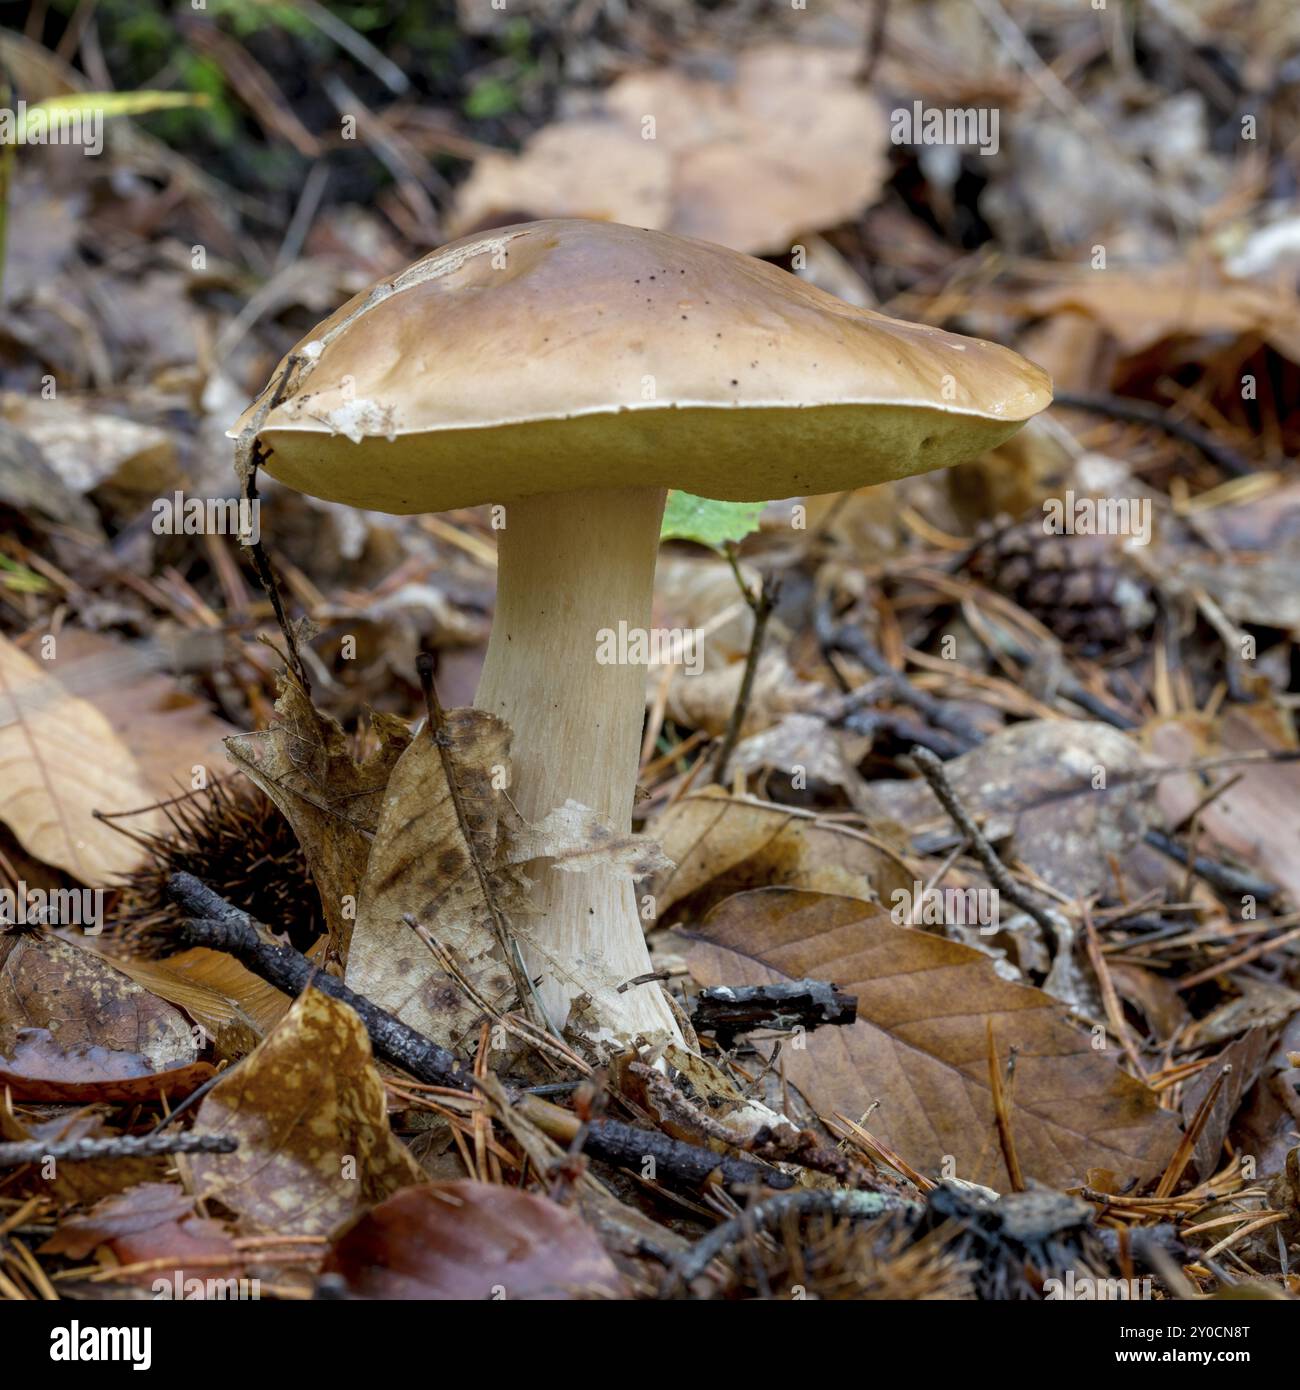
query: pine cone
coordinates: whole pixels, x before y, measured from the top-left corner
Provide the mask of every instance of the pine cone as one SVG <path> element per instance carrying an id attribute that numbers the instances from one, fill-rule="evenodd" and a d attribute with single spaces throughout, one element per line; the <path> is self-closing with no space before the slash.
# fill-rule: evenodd
<path id="1" fill-rule="evenodd" d="M 1076 535 L 1045 532 L 1040 516 L 1020 523 L 984 524 L 966 564 L 971 576 L 1015 601 L 1059 638 L 1062 643 L 1088 655 L 1123 647 L 1130 638 L 1148 629 L 1155 615 L 1149 587 L 1124 556 L 1120 539 L 1111 535 Z"/>

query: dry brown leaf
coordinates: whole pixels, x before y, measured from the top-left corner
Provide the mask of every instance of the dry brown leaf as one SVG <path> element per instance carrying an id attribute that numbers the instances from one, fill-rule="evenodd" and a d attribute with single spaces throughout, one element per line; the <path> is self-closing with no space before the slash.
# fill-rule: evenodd
<path id="1" fill-rule="evenodd" d="M 46 1028 L 60 1048 L 98 1047 L 121 1053 L 139 1054 L 154 1071 L 194 1061 L 198 1053 L 190 1024 L 175 1008 L 148 992 L 96 954 L 47 934 L 0 935 L 0 1051 L 12 1056 L 19 1029 Z"/>
<path id="2" fill-rule="evenodd" d="M 671 682 L 666 711 L 674 721 L 689 729 L 701 729 L 714 736 L 720 735 L 728 726 L 739 697 L 745 666 L 743 659 L 724 667 L 693 675 L 679 670 Z M 742 734 L 756 734 L 785 713 L 807 708 L 822 695 L 820 687 L 797 679 L 783 653 L 770 649 L 760 658 L 745 711 Z"/>
<path id="3" fill-rule="evenodd" d="M 1132 271 L 1118 269 L 1094 272 L 1068 284 L 1040 290 L 1028 297 L 1031 309 L 1047 316 L 1071 310 L 1102 322 L 1125 354 L 1137 354 L 1168 338 L 1210 336 L 1261 336 L 1292 362 L 1300 362 L 1300 313 L 1294 296 L 1280 296 L 1276 288 L 1224 276 L 1211 261 L 1193 259 L 1172 265 Z"/>
<path id="4" fill-rule="evenodd" d="M 987 957 L 969 947 L 893 923 L 887 913 L 857 900 L 779 888 L 736 895 L 722 904 L 688 938 L 690 971 L 703 986 L 748 985 L 811 977 L 831 981 L 859 1000 L 855 1024 L 816 1031 L 782 1053 L 787 1075 L 823 1116 L 843 1113 L 856 1121 L 876 1103 L 866 1127 L 926 1176 L 938 1178 L 949 1155 L 960 1177 L 1002 1189 L 1007 1184 L 989 1093 L 986 1025 L 991 1019 L 1000 1056 L 1017 1053 L 1010 1111 L 1017 1150 L 1025 1175 L 1056 1187 L 1079 1181 L 1089 1167 L 1108 1167 L 1122 1176 L 1147 1179 L 1161 1172 L 1178 1141 L 1178 1122 L 1158 1108 L 1155 1094 L 1119 1069 L 1115 1054 L 1094 1051 L 1089 1036 L 1065 1021 L 1060 1003 L 1041 991 L 1001 980 Z"/>
<path id="5" fill-rule="evenodd" d="M 96 412 L 62 399 L 36 400 L 9 393 L 0 403 L 4 416 L 37 443 L 45 457 L 65 485 L 81 495 L 103 485 L 142 499 L 162 495 L 179 480 L 175 441 L 165 429 L 114 415 Z"/>
<path id="6" fill-rule="evenodd" d="M 854 216 L 879 195 L 887 171 L 885 122 L 879 107 L 854 78 L 858 58 L 851 50 L 772 42 L 742 52 L 728 81 L 691 76 L 674 69 L 630 74 L 613 83 L 594 112 L 550 126 L 533 137 L 518 156 L 493 153 L 481 157 L 458 194 L 452 235 L 495 222 L 505 212 L 539 217 L 591 217 L 675 232 L 756 254 L 788 251 L 800 233 L 830 228 Z"/>
<path id="7" fill-rule="evenodd" d="M 1201 809 L 1196 819 L 1203 852 L 1222 852 L 1267 879 L 1281 884 L 1293 901 L 1300 902 L 1300 765 L 1291 762 L 1230 765 L 1204 774 L 1180 773 L 1163 777 L 1157 785 L 1156 800 L 1170 825 L 1177 825 L 1197 808 L 1213 786 L 1231 781 L 1231 785 Z M 1175 767 L 1202 758 L 1255 750 L 1294 748 L 1294 738 L 1280 721 L 1260 706 L 1228 705 L 1222 719 L 1210 720 L 1192 714 L 1155 723 L 1149 731 L 1150 746 L 1163 762 Z"/>
<path id="8" fill-rule="evenodd" d="M 655 883 L 658 919 L 701 917 L 708 907 L 734 892 L 762 886 L 785 886 L 855 897 L 869 902 L 890 901 L 894 889 L 911 889 L 915 875 L 898 859 L 851 828 L 805 812 L 747 797 L 735 798 L 715 786 L 687 796 L 660 815 L 651 827 L 664 853 L 677 867 Z"/>
<path id="9" fill-rule="evenodd" d="M 203 1099 L 193 1128 L 196 1133 L 231 1135 L 241 1142 L 238 1153 L 192 1157 L 196 1191 L 202 1198 L 215 1198 L 240 1217 L 242 1229 L 287 1234 L 328 1234 L 357 1211 L 424 1177 L 420 1167 L 388 1129 L 384 1086 L 375 1067 L 366 1028 L 353 1009 L 310 987 L 263 1042 Z"/>
<path id="10" fill-rule="evenodd" d="M 1253 1029 L 1227 1047 L 1188 1083 L 1183 1093 L 1181 1108 L 1184 1124 L 1188 1125 L 1226 1066 L 1228 1071 L 1193 1150 L 1191 1170 L 1199 1181 L 1206 1181 L 1228 1161 L 1223 1152 L 1223 1143 L 1245 1096 L 1255 1084 L 1270 1053 L 1271 1035 L 1268 1029 L 1259 1027 Z"/>
<path id="11" fill-rule="evenodd" d="M 7 1088 L 16 1100 L 50 1103 L 153 1103 L 164 1097 L 176 1100 L 188 1095 L 215 1075 L 215 1068 L 203 1061 L 157 1069 L 142 1055 L 93 1045 L 60 1046 L 46 1028 L 21 1029 L 8 1056 L 0 1056 L 0 1087 Z"/>
<path id="12" fill-rule="evenodd" d="M 234 736 L 225 741 L 231 760 L 264 790 L 289 821 L 298 838 L 319 891 L 333 954 L 345 961 L 352 928 L 349 906 L 357 901 L 390 772 L 411 737 L 404 723 L 392 716 L 374 715 L 372 721 L 380 745 L 360 761 L 337 721 L 319 711 L 290 672 L 281 677 L 276 721 L 268 730 Z"/>
<path id="13" fill-rule="evenodd" d="M 823 794 L 829 789 L 839 789 L 849 804 L 858 805 L 863 796 L 865 784 L 851 755 L 862 756 L 871 740 L 832 729 L 824 718 L 810 714 L 790 713 L 770 728 L 738 743 L 734 751 L 731 765 L 737 772 L 750 773 L 769 771 L 782 774 L 788 786 L 798 774 L 803 788 Z"/>
<path id="14" fill-rule="evenodd" d="M 458 1046 L 479 1017 L 480 1010 L 442 970 L 403 917 L 410 913 L 454 956 L 460 969 L 486 998 L 504 1008 L 512 1007 L 512 974 L 500 955 L 491 909 L 453 803 L 439 750 L 427 735 L 414 740 L 393 767 L 361 891 L 346 974 L 349 986 L 444 1046 Z M 510 730 L 493 715 L 470 709 L 446 711 L 445 724 L 477 863 L 492 877 L 490 886 L 501 912 L 526 912 L 526 882 L 517 871 L 499 871 L 504 851 L 502 817 L 508 807 L 497 771 L 508 774 Z"/>
<path id="15" fill-rule="evenodd" d="M 398 1193 L 362 1216 L 337 1236 L 323 1269 L 342 1276 L 351 1295 L 359 1298 L 455 1300 L 613 1298 L 626 1293 L 624 1282 L 593 1232 L 578 1215 L 541 1196 L 512 1187 L 467 1181 L 428 1184 Z"/>
<path id="16" fill-rule="evenodd" d="M 1145 833 L 1158 819 L 1150 782 L 1131 776 L 1151 765 L 1135 741 L 1110 726 L 1090 721 L 1024 721 L 993 735 L 975 749 L 945 764 L 945 770 L 960 800 L 993 842 L 1009 839 L 1011 853 L 1046 882 L 1071 898 L 1089 896 L 1113 885 L 1112 859 L 1121 865 L 1140 848 Z M 924 779 L 869 783 L 863 809 L 907 826 L 913 835 L 953 828 L 950 820 Z M 1103 774 L 1106 784 L 1093 787 Z"/>
<path id="17" fill-rule="evenodd" d="M 67 1160 L 56 1162 L 52 1177 L 44 1165 L 31 1165 L 6 1173 L 6 1196 L 34 1193 L 66 1205 L 80 1205 L 163 1178 L 171 1161 L 165 1158 L 121 1157 L 76 1162 Z M 48 1120 L 18 1119 L 12 1111 L 13 1098 L 0 1092 L 0 1139 L 12 1142 L 44 1141 L 48 1143 L 114 1136 L 100 1117 L 101 1106 L 69 1112 L 65 1110 Z"/>
<path id="18" fill-rule="evenodd" d="M 91 703 L 70 696 L 56 679 L 10 641 L 0 635 L 0 783 L 5 789 L 0 815 L 28 854 L 88 884 L 102 884 L 131 870 L 141 857 L 138 845 L 94 817 L 92 811 L 111 812 L 136 810 L 156 800 L 132 755 L 107 718 Z M 134 822 L 139 830 L 159 832 L 164 826 L 159 813 L 150 813 Z"/>
<path id="19" fill-rule="evenodd" d="M 81 1263 L 99 1247 L 106 1247 L 119 1266 L 158 1260 L 172 1262 L 167 1266 L 124 1276 L 127 1281 L 150 1289 L 160 1277 L 171 1287 L 178 1280 L 182 1286 L 191 1276 L 199 1280 L 239 1278 L 244 1271 L 235 1257 L 234 1240 L 219 1222 L 195 1215 L 195 1199 L 174 1183 L 143 1183 L 127 1192 L 102 1199 L 90 1211 L 65 1218 L 56 1232 L 39 1247 L 40 1254 L 60 1254 Z M 186 1258 L 200 1261 L 191 1269 L 186 1269 Z M 224 1261 L 218 1268 L 210 1263 L 214 1257 Z"/>
<path id="20" fill-rule="evenodd" d="M 157 667 L 165 658 L 165 651 L 142 653 L 107 634 L 67 628 L 58 635 L 58 661 L 51 664 L 52 673 L 70 693 L 86 699 L 107 718 L 119 738 L 131 752 L 155 800 L 167 799 L 192 786 L 192 771 L 197 765 L 207 769 L 209 779 L 226 763 L 222 740 L 238 732 L 237 728 L 212 713 L 207 703 L 191 695 L 170 675 Z"/>

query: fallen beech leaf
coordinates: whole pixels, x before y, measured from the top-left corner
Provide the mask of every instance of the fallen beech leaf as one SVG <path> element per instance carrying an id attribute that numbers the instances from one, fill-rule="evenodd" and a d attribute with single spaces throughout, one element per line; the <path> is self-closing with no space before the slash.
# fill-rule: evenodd
<path id="1" fill-rule="evenodd" d="M 118 1052 L 141 1055 L 148 1069 L 156 1071 L 196 1059 L 197 1048 L 189 1022 L 176 1009 L 138 985 L 93 952 L 45 934 L 0 935 L 0 1051 L 11 1054 L 20 1030 L 30 1028 L 48 1029 L 58 1047 L 96 1046 Z"/>
<path id="2" fill-rule="evenodd" d="M 389 1130 L 383 1084 L 374 1066 L 369 1037 L 353 1009 L 314 989 L 307 989 L 261 1045 L 203 1098 L 193 1127 L 195 1133 L 232 1135 L 241 1142 L 238 1153 L 192 1156 L 196 1194 L 216 1199 L 239 1216 L 243 1229 L 284 1234 L 327 1234 L 358 1210 L 423 1177 L 417 1163 Z"/>
<path id="3" fill-rule="evenodd" d="M 1124 776 L 1149 767 L 1150 761 L 1134 741 L 1110 726 L 1095 722 L 1044 720 L 1015 724 L 992 736 L 974 750 L 945 763 L 945 771 L 960 800 L 993 842 L 1010 838 L 1011 853 L 1046 882 L 1071 898 L 1084 897 L 1114 886 L 1111 859 L 1121 864 L 1141 847 L 1144 834 L 1158 819 L 1150 782 Z M 913 836 L 932 831 L 957 832 L 927 783 L 919 778 L 907 781 L 880 781 L 867 784 L 864 810 L 907 826 Z M 1102 773 L 1107 780 L 1102 787 L 1093 786 Z"/>
<path id="4" fill-rule="evenodd" d="M 870 902 L 889 901 L 895 888 L 910 890 L 915 876 L 903 863 L 850 827 L 820 819 L 812 814 L 748 797 L 734 798 L 718 787 L 688 795 L 660 815 L 651 828 L 663 851 L 676 867 L 656 883 L 657 916 L 663 922 L 671 909 L 676 917 L 700 917 L 708 907 L 733 893 L 754 887 L 785 886 L 850 896 Z"/>
<path id="5" fill-rule="evenodd" d="M 1053 315 L 1072 310 L 1101 322 L 1126 354 L 1138 354 L 1171 337 L 1260 336 L 1293 362 L 1300 362 L 1300 334 L 1295 296 L 1280 296 L 1277 287 L 1226 277 L 1208 257 L 1132 272 L 1109 270 L 1104 275 L 1088 274 L 1069 284 L 1042 289 L 1029 296 L 1029 307 L 1040 315 Z"/>
<path id="6" fill-rule="evenodd" d="M 1291 762 L 1229 765 L 1203 775 L 1177 773 L 1160 779 L 1155 798 L 1170 825 L 1179 823 L 1205 800 L 1212 785 L 1231 783 L 1198 812 L 1197 823 L 1205 852 L 1222 851 L 1267 879 L 1281 884 L 1294 902 L 1300 899 L 1300 765 Z M 1150 745 L 1161 761 L 1176 766 L 1207 755 L 1222 756 L 1250 750 L 1292 748 L 1295 740 L 1255 706 L 1227 706 L 1228 712 L 1216 721 L 1189 714 L 1157 723 L 1150 731 Z"/>
<path id="7" fill-rule="evenodd" d="M 132 1157 L 81 1161 L 61 1160 L 54 1164 L 52 1177 L 43 1163 L 5 1172 L 6 1196 L 37 1194 L 69 1206 L 94 1202 L 105 1196 L 163 1179 L 171 1161 L 165 1157 Z M 45 1141 L 51 1143 L 68 1140 L 112 1137 L 113 1133 L 104 1123 L 97 1107 L 61 1113 L 48 1120 L 19 1119 L 0 1102 L 0 1140 L 16 1142 Z"/>
<path id="8" fill-rule="evenodd" d="M 494 786 L 494 768 L 508 768 L 509 729 L 493 715 L 470 709 L 445 711 L 445 727 L 469 824 L 461 828 L 439 750 L 427 735 L 417 738 L 398 759 L 387 787 L 361 891 L 346 974 L 348 985 L 442 1045 L 459 1045 L 481 1012 L 436 963 L 431 953 L 402 918 L 409 912 L 455 955 L 459 968 L 486 998 L 508 1008 L 514 996 L 512 974 L 500 957 L 490 906 L 465 837 L 467 829 L 480 865 L 491 877 L 490 888 L 502 912 L 526 911 L 526 881 L 517 870 L 498 871 L 503 849 L 501 816 L 509 808 L 503 792 Z"/>
<path id="9" fill-rule="evenodd" d="M 165 1096 L 174 1099 L 186 1096 L 216 1074 L 214 1068 L 206 1062 L 194 1062 L 157 1070 L 141 1055 L 92 1045 L 60 1046 L 46 1029 L 21 1029 L 9 1056 L 0 1056 L 0 1087 L 8 1087 L 15 1099 L 48 1103 L 153 1102 Z"/>
<path id="10" fill-rule="evenodd" d="M 92 886 L 129 872 L 141 857 L 138 845 L 92 815 L 92 811 L 110 812 L 136 810 L 156 800 L 132 755 L 104 714 L 89 702 L 70 696 L 57 680 L 10 641 L 0 635 L 0 780 L 5 792 L 0 814 L 26 852 Z M 157 832 L 164 826 L 159 812 L 137 819 L 137 829 Z"/>
<path id="11" fill-rule="evenodd" d="M 755 254 L 787 252 L 800 232 L 822 230 L 853 217 L 879 195 L 886 173 L 886 130 L 880 107 L 854 79 L 858 60 L 852 50 L 773 42 L 742 51 L 728 80 L 692 76 L 673 68 L 630 74 L 612 84 L 595 111 L 552 125 L 535 135 L 518 156 L 494 153 L 482 156 L 458 192 L 452 235 L 492 222 L 506 210 L 521 210 L 532 217 L 594 217 L 696 237 Z M 659 113 L 654 139 L 646 138 L 646 113 Z"/>
<path id="12" fill-rule="evenodd" d="M 195 1200 L 178 1185 L 167 1183 L 143 1183 L 125 1192 L 100 1200 L 90 1211 L 65 1218 L 56 1232 L 39 1247 L 40 1253 L 63 1255 L 74 1261 L 83 1261 L 101 1246 L 106 1246 L 120 1266 L 164 1259 L 173 1263 L 169 1266 L 126 1276 L 126 1282 L 151 1289 L 161 1278 L 170 1288 L 189 1279 L 238 1279 L 244 1270 L 236 1259 L 233 1239 L 219 1222 L 195 1215 Z M 225 1257 L 230 1262 L 214 1268 L 211 1257 Z M 201 1263 L 187 1270 L 185 1259 L 198 1259 Z"/>
<path id="13" fill-rule="evenodd" d="M 457 1300 L 615 1298 L 627 1293 L 622 1280 L 597 1238 L 577 1214 L 541 1196 L 511 1187 L 470 1181 L 425 1184 L 398 1193 L 360 1217 L 337 1236 L 322 1271 L 341 1275 L 353 1297 L 386 1299 L 453 1299 Z"/>
<path id="14" fill-rule="evenodd" d="M 276 721 L 267 730 L 234 736 L 225 741 L 230 759 L 274 801 L 296 832 L 319 892 L 334 956 L 345 961 L 353 925 L 345 901 L 356 902 L 391 770 L 411 738 L 404 723 L 392 716 L 374 714 L 372 724 L 381 745 L 359 762 L 338 721 L 318 711 L 291 672 L 281 676 Z"/>
<path id="15" fill-rule="evenodd" d="M 1194 1148 L 1190 1170 L 1200 1182 L 1207 1180 L 1227 1162 L 1223 1153 L 1223 1142 L 1245 1097 L 1259 1077 L 1270 1051 L 1271 1035 L 1268 1029 L 1259 1027 L 1252 1029 L 1227 1047 L 1187 1084 L 1183 1093 L 1181 1107 L 1184 1124 L 1188 1125 L 1224 1068 L 1229 1069 Z"/>
<path id="16" fill-rule="evenodd" d="M 801 770 L 803 786 L 809 789 L 840 789 L 849 805 L 857 805 L 863 797 L 865 784 L 847 750 L 865 751 L 871 740 L 832 729 L 824 719 L 812 714 L 790 713 L 770 728 L 740 742 L 734 750 L 731 767 L 746 774 L 771 771 L 782 775 L 786 785 L 790 785 L 796 769 Z"/>
<path id="17" fill-rule="evenodd" d="M 189 788 L 196 764 L 211 770 L 225 766 L 224 739 L 238 732 L 237 728 L 212 713 L 207 703 L 190 694 L 162 667 L 171 659 L 192 651 L 200 655 L 208 645 L 201 636 L 175 653 L 161 643 L 133 646 L 102 633 L 68 628 L 58 636 L 58 661 L 51 664 L 52 673 L 70 694 L 86 699 L 107 718 L 120 739 L 131 752 L 142 775 L 153 794 L 148 801 L 172 798 L 181 787 Z M 220 634 L 211 643 L 212 652 L 220 653 Z"/>
<path id="18" fill-rule="evenodd" d="M 77 493 L 85 493 L 104 485 L 139 499 L 163 493 L 178 480 L 178 464 L 174 437 L 165 429 L 114 415 L 92 411 L 61 399 L 35 401 L 12 393 L 3 400 L 4 416 L 36 442 L 63 483 Z"/>
<path id="19" fill-rule="evenodd" d="M 701 729 L 713 735 L 720 735 L 728 726 L 738 699 L 745 669 L 744 660 L 738 660 L 725 667 L 694 674 L 679 669 L 674 675 L 667 703 L 667 712 L 674 721 L 690 729 Z M 822 697 L 821 687 L 797 679 L 784 655 L 770 649 L 760 658 L 742 725 L 742 734 L 754 734 L 788 712 L 806 708 Z"/>
<path id="20" fill-rule="evenodd" d="M 687 933 L 690 971 L 703 986 L 760 984 L 809 977 L 831 981 L 858 999 L 858 1022 L 806 1035 L 803 1048 L 786 1047 L 782 1057 L 788 1076 L 823 1116 L 843 1113 L 855 1121 L 875 1103 L 867 1128 L 925 1175 L 938 1178 L 949 1156 L 961 1177 L 1001 1189 L 1007 1181 L 989 1093 L 986 1024 L 992 1021 L 1000 1057 L 1017 1050 L 1010 1117 L 1024 1175 L 1056 1187 L 1078 1182 L 1089 1167 L 1108 1167 L 1122 1176 L 1147 1179 L 1162 1171 L 1178 1140 L 1177 1120 L 1159 1109 L 1155 1094 L 1119 1069 L 1114 1056 L 1094 1051 L 1087 1034 L 1065 1022 L 1059 1003 L 1044 992 L 1001 980 L 986 956 L 957 942 L 894 924 L 886 912 L 857 900 L 783 888 L 738 894 L 717 907 L 696 931 Z"/>

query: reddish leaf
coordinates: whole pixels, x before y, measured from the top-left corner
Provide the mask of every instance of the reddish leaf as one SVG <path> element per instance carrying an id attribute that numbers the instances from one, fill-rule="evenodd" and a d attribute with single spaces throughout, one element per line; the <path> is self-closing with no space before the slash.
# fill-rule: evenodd
<path id="1" fill-rule="evenodd" d="M 354 1296 L 384 1299 L 565 1299 L 577 1297 L 618 1297 L 627 1292 L 617 1271 L 596 1237 L 578 1215 L 541 1196 L 508 1187 L 469 1181 L 454 1181 L 404 1189 L 356 1220 L 337 1237 L 323 1270 L 341 1275 Z"/>

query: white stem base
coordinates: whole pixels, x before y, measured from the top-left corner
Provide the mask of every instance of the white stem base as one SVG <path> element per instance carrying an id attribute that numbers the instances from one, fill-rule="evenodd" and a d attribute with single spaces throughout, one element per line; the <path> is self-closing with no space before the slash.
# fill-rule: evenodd
<path id="1" fill-rule="evenodd" d="M 654 571 L 665 494 L 662 489 L 631 488 L 540 496 L 509 504 L 500 542 L 496 614 L 475 705 L 502 718 L 513 728 L 511 797 L 526 820 L 537 821 L 570 798 L 596 810 L 617 834 L 630 831 L 645 703 L 645 667 L 597 663 L 599 631 L 650 627 Z M 535 899 L 543 914 L 526 927 L 537 948 L 523 948 L 529 974 L 541 977 L 540 1000 L 553 1024 L 563 1025 L 575 996 L 589 992 L 602 1035 L 627 1042 L 638 1033 L 681 1035 L 659 984 L 639 985 L 618 994 L 616 985 L 651 970 L 633 882 L 608 867 L 579 874 L 543 868 Z"/>

